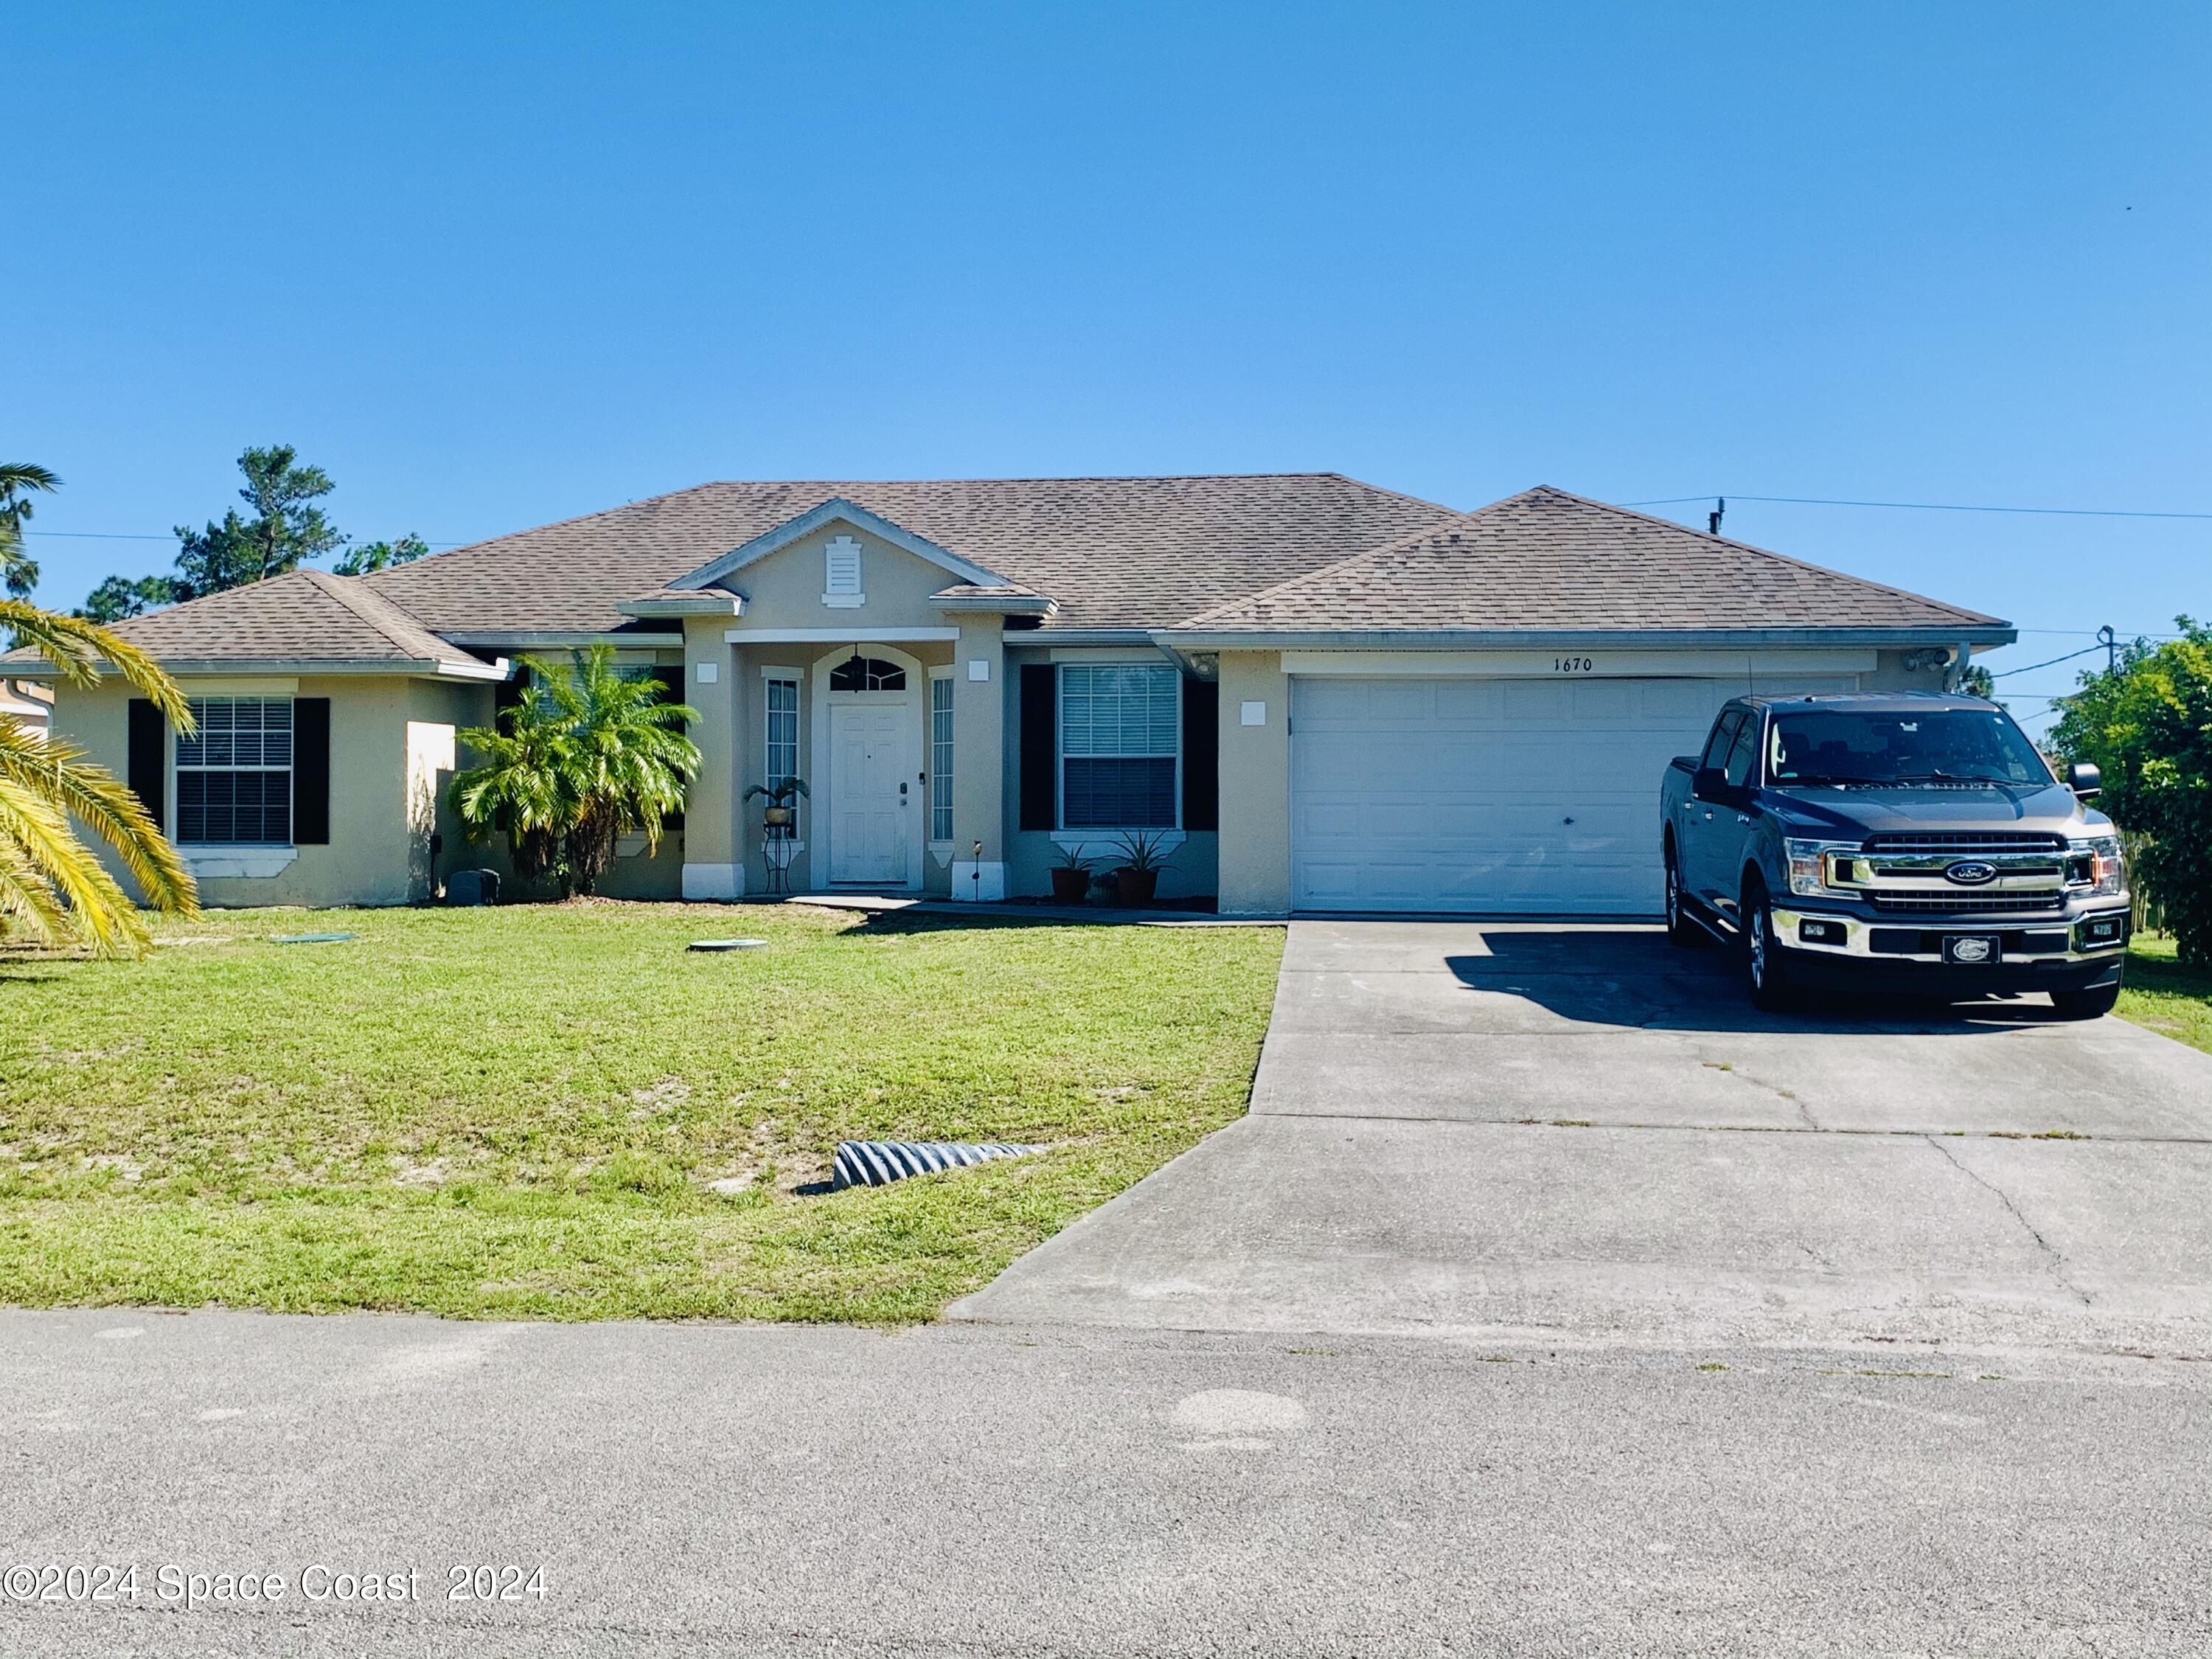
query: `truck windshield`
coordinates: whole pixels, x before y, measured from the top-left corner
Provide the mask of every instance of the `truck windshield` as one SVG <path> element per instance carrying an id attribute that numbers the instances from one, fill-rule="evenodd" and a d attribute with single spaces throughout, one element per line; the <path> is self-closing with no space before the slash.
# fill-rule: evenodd
<path id="1" fill-rule="evenodd" d="M 1822 710 L 1777 713 L 1769 732 L 1766 773 L 1768 783 L 1785 786 L 1978 783 L 2042 787 L 2054 781 L 2046 765 L 2009 716 L 1998 710 L 1939 709 L 1893 713 Z"/>

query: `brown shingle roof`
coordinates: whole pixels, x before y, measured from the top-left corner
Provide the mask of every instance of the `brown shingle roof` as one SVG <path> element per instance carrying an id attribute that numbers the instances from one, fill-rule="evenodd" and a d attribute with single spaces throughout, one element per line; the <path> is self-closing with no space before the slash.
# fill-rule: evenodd
<path id="1" fill-rule="evenodd" d="M 617 605 L 649 592 L 840 495 L 1004 578 L 992 588 L 948 580 L 948 599 L 1042 595 L 1056 604 L 1042 629 L 1194 627 L 1216 632 L 2002 628 L 1996 619 L 1547 487 L 1464 514 L 1333 474 L 1103 479 L 715 483 L 492 540 L 357 579 L 304 570 L 129 621 L 118 630 L 163 660 L 451 661 L 462 654 L 446 641 L 511 632 L 599 632 L 633 624 Z"/>
<path id="2" fill-rule="evenodd" d="M 1918 629 L 2005 627 L 1996 618 L 1799 562 L 1759 548 L 1545 486 L 1420 530 L 1392 544 L 1194 615 L 1182 626 L 1213 632 L 1578 629 Z"/>
<path id="3" fill-rule="evenodd" d="M 598 630 L 622 625 L 619 603 L 652 592 L 832 498 L 841 496 L 1059 604 L 1047 627 L 1151 628 L 1371 549 L 1447 515 L 1450 509 L 1333 474 L 1209 477 L 875 482 L 832 481 L 712 483 L 453 550 L 363 579 L 433 628 L 465 637 L 469 630 Z M 744 590 L 742 571 L 729 584 Z"/>
<path id="4" fill-rule="evenodd" d="M 162 660 L 258 661 L 289 659 L 392 664 L 465 660 L 466 654 L 429 631 L 359 579 L 301 569 L 120 623 L 112 631 Z"/>

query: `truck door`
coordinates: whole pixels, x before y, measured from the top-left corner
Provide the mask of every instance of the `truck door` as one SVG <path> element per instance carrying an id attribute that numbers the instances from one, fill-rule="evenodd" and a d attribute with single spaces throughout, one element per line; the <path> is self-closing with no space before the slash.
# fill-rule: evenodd
<path id="1" fill-rule="evenodd" d="M 1717 728 L 1700 769 L 1719 769 L 1723 778 L 1717 788 L 1709 778 L 1707 790 L 1693 799 L 1687 878 L 1692 890 L 1710 909 L 1733 921 L 1739 907 L 1741 860 L 1747 827 L 1748 785 L 1761 723 L 1756 711 L 1735 710 L 1723 728 Z"/>

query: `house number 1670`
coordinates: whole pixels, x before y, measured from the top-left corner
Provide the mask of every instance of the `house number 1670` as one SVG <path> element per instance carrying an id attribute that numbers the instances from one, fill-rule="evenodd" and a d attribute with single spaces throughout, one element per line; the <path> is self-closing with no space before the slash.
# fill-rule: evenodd
<path id="1" fill-rule="evenodd" d="M 1567 657 L 1554 657 L 1554 672 L 1564 673 L 1587 673 L 1594 671 L 1594 660 L 1587 656 L 1571 656 Z"/>

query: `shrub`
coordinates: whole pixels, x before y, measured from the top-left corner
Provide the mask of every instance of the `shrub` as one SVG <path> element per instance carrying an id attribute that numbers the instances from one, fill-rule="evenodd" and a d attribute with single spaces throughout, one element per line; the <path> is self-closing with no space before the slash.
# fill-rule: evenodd
<path id="1" fill-rule="evenodd" d="M 2100 805 L 2128 833 L 2136 853 L 2135 879 L 2160 907 L 2183 963 L 2212 966 L 2212 629 L 2184 616 L 2176 620 L 2180 637 L 2154 646 L 2140 639 L 2123 651 L 2111 673 L 2085 673 L 2052 733 L 2052 744 L 2068 761 L 2095 763 L 2104 773 Z"/>

